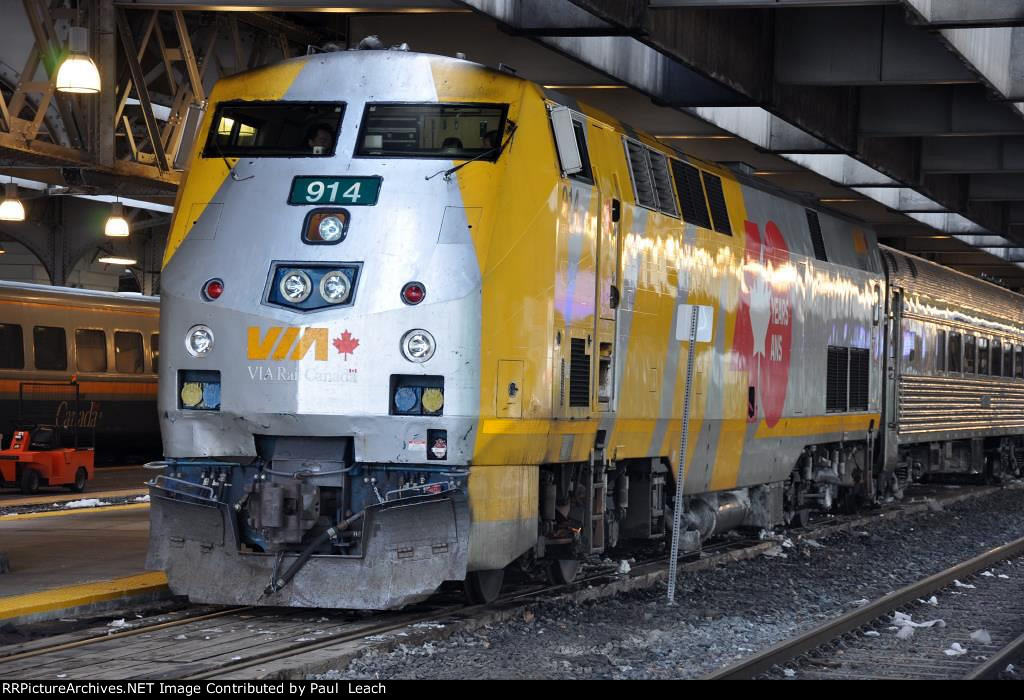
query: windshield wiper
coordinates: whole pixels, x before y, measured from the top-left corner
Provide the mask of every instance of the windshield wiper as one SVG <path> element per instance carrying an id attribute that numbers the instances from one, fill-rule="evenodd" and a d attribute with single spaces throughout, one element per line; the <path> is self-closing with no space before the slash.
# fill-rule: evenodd
<path id="1" fill-rule="evenodd" d="M 214 137 L 212 143 L 215 149 L 224 162 L 228 170 L 229 175 L 233 181 L 239 182 L 255 178 L 254 174 L 247 177 L 241 178 L 235 172 L 234 166 L 232 166 L 224 154 L 216 137 Z"/>
<path id="2" fill-rule="evenodd" d="M 499 146 L 495 146 L 460 164 L 446 170 L 441 170 L 424 178 L 429 181 L 438 175 L 443 174 L 445 181 L 450 181 L 451 175 L 473 162 L 484 159 L 496 153 L 493 162 L 496 163 L 509 145 L 511 144 L 518 126 L 515 122 L 509 120 L 509 132 L 504 143 Z"/>

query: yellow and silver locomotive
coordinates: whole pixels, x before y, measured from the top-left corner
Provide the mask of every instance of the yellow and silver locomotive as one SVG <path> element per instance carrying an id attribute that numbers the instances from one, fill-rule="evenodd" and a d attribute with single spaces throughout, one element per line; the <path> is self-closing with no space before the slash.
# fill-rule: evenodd
<path id="1" fill-rule="evenodd" d="M 922 460 L 886 419 L 885 363 L 900 357 L 902 337 L 880 248 L 871 229 L 757 186 L 729 170 L 681 156 L 611 118 L 519 78 L 457 59 L 398 51 L 348 51 L 300 58 L 222 80 L 217 85 L 178 201 L 162 274 L 162 379 L 159 401 L 167 463 L 153 485 L 151 565 L 166 569 L 172 590 L 203 602 L 358 608 L 392 608 L 426 598 L 445 581 L 464 580 L 475 599 L 495 597 L 503 569 L 515 560 L 547 567 L 555 580 L 571 579 L 581 558 L 632 541 L 664 538 L 672 513 L 686 363 L 677 327 L 683 304 L 711 307 L 707 341 L 696 346 L 685 470 L 685 545 L 740 526 L 773 527 L 808 511 L 896 492 Z M 997 327 L 1011 345 L 1022 342 L 1018 318 Z"/>

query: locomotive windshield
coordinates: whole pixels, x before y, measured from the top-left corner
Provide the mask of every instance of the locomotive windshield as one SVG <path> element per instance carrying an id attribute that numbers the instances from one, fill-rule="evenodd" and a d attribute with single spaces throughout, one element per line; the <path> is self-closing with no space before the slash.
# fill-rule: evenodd
<path id="1" fill-rule="evenodd" d="M 203 154 L 206 158 L 227 157 L 320 157 L 333 155 L 344 110 L 344 103 L 300 102 L 236 102 L 219 103 L 213 118 Z"/>
<path id="2" fill-rule="evenodd" d="M 480 160 L 496 160 L 507 113 L 507 105 L 481 104 L 378 104 L 367 104 L 363 119 L 356 152 L 357 156 L 436 158 L 450 160 L 471 159 L 493 150 L 493 156 L 480 158 Z"/>

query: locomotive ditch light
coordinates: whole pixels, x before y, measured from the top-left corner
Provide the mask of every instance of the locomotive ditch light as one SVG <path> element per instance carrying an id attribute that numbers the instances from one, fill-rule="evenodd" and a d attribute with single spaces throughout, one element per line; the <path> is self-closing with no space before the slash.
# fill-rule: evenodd
<path id="1" fill-rule="evenodd" d="M 202 357 L 207 355 L 212 349 L 214 345 L 214 335 L 212 330 L 208 327 L 204 325 L 196 325 L 189 329 L 186 335 L 185 344 L 187 352 L 194 357 Z"/>
<path id="2" fill-rule="evenodd" d="M 423 363 L 431 359 L 435 351 L 436 345 L 433 337 L 428 331 L 420 329 L 409 330 L 402 338 L 401 343 L 401 352 L 408 361 L 416 363 Z"/>
<path id="3" fill-rule="evenodd" d="M 288 301 L 292 303 L 300 303 L 306 300 L 310 295 L 312 291 L 312 284 L 309 275 L 305 272 L 301 270 L 289 270 L 282 278 L 279 287 L 281 295 Z"/>
<path id="4" fill-rule="evenodd" d="M 347 275 L 339 270 L 328 272 L 321 280 L 319 287 L 321 297 L 326 301 L 332 304 L 340 304 L 346 302 L 349 298 L 351 290 L 351 283 Z"/>

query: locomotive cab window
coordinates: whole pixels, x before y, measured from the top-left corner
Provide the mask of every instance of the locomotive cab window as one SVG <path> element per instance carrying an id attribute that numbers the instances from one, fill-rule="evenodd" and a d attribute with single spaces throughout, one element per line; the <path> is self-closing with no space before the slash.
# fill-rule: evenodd
<path id="1" fill-rule="evenodd" d="M 503 104 L 441 104 L 437 103 L 407 104 L 376 103 L 366 105 L 354 155 L 364 157 L 394 157 L 453 160 L 476 159 L 490 161 L 496 161 L 505 131 L 508 106 Z"/>
<path id="2" fill-rule="evenodd" d="M 75 341 L 77 360 L 77 370 L 84 372 L 107 372 L 107 359 L 106 338 L 104 330 L 78 329 L 75 333 Z"/>
<path id="3" fill-rule="evenodd" d="M 67 361 L 67 349 L 65 329 L 60 327 L 35 326 L 33 332 L 33 339 L 36 369 L 43 370 L 66 371 L 68 366 Z"/>
<path id="4" fill-rule="evenodd" d="M 16 324 L 0 324 L 0 369 L 24 369 L 24 355 L 23 334 L 21 326 Z"/>
<path id="5" fill-rule="evenodd" d="M 203 154 L 203 158 L 234 157 L 322 157 L 334 155 L 345 104 L 317 102 L 235 102 L 219 103 L 213 117 Z"/>

